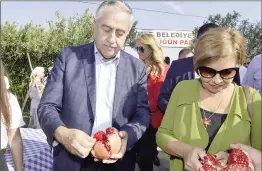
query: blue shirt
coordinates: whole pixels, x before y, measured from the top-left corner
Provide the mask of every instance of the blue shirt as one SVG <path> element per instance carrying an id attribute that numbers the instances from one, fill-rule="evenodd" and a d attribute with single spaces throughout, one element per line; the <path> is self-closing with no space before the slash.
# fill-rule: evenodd
<path id="1" fill-rule="evenodd" d="M 257 89 L 262 95 L 261 78 L 261 65 L 262 59 L 261 61 L 262 56 L 261 54 L 256 56 L 255 56 L 250 63 L 247 69 L 247 71 L 244 78 L 242 86 L 249 86 L 255 88 L 253 89 Z"/>

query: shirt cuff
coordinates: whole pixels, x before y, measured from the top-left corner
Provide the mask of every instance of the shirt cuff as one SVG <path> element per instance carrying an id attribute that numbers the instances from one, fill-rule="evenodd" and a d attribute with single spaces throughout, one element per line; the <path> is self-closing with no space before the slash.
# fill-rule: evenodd
<path id="1" fill-rule="evenodd" d="M 52 146 L 53 148 L 57 146 L 58 144 L 59 146 L 59 141 L 58 143 L 55 139 L 52 143 Z"/>

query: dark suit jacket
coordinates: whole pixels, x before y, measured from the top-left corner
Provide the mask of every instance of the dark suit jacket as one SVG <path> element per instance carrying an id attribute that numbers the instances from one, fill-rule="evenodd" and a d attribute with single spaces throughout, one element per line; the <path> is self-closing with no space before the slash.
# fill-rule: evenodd
<path id="1" fill-rule="evenodd" d="M 165 80 L 160 90 L 160 93 L 158 99 L 158 106 L 161 112 L 164 113 L 165 113 L 166 108 L 173 90 L 180 81 L 186 80 L 190 80 L 195 78 L 195 73 L 193 63 L 193 57 L 188 58 L 180 59 L 179 59 L 172 62 L 168 72 L 166 76 Z M 235 75 L 234 82 L 236 82 L 239 86 L 240 84 L 240 79 L 239 72 L 237 72 L 236 77 Z"/>
<path id="2" fill-rule="evenodd" d="M 50 146 L 54 139 L 54 133 L 57 127 L 63 125 L 69 128 L 74 128 L 79 129 L 90 135 L 92 130 L 95 116 L 96 93 L 94 43 L 84 45 L 64 48 L 59 56 L 57 57 L 56 62 L 48 79 L 38 110 L 40 124 L 47 137 Z M 117 68 L 116 85 L 113 109 L 113 117 L 112 124 L 116 129 L 127 131 L 128 135 L 128 145 L 127 149 L 130 149 L 139 139 L 145 131 L 150 122 L 150 110 L 148 102 L 147 85 L 147 78 L 145 65 L 139 60 L 123 51 L 121 51 L 120 60 Z M 82 159 L 71 154 L 60 144 L 54 148 L 54 170 L 71 171 L 79 171 Z"/>

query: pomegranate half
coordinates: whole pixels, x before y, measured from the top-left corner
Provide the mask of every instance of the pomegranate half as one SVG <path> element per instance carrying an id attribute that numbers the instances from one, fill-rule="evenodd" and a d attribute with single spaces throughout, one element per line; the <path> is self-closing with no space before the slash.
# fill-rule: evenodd
<path id="1" fill-rule="evenodd" d="M 112 154 L 116 154 L 120 151 L 121 145 L 121 137 L 119 136 L 119 132 L 116 128 L 110 127 L 106 129 L 106 132 L 100 131 L 96 132 L 93 137 L 96 139 L 96 142 L 91 153 L 92 153 L 93 156 L 100 160 L 104 160 L 109 159 Z"/>
<path id="2" fill-rule="evenodd" d="M 203 171 L 255 171 L 254 167 L 251 160 L 247 153 L 240 149 L 232 149 L 229 155 L 227 163 L 222 163 L 221 161 L 217 160 L 215 156 L 208 153 L 207 154 L 207 160 L 201 160 L 202 168 Z"/>

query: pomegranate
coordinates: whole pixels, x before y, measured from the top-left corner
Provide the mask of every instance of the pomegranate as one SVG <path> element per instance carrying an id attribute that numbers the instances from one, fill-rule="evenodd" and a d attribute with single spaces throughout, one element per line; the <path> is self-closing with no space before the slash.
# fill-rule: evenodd
<path id="1" fill-rule="evenodd" d="M 207 171 L 218 171 L 224 168 L 225 167 L 223 167 L 221 162 L 215 158 L 216 157 L 210 154 L 208 152 L 206 156 L 207 158 L 206 160 L 202 160 L 201 162 L 202 166 L 202 170 Z"/>
<path id="2" fill-rule="evenodd" d="M 244 151 L 240 149 L 233 149 L 229 155 L 228 162 L 229 171 L 230 170 L 235 171 L 233 170 L 242 171 L 253 171 L 255 170 L 251 160 L 250 159 L 249 155 Z"/>
<path id="3" fill-rule="evenodd" d="M 115 128 L 111 127 L 106 129 L 106 132 L 100 131 L 96 132 L 93 137 L 96 139 L 96 142 L 91 153 L 92 153 L 93 156 L 100 160 L 105 160 L 110 158 L 111 154 L 116 154 L 120 151 L 121 145 L 121 139 L 119 136 L 119 131 Z"/>
<path id="4" fill-rule="evenodd" d="M 111 152 L 112 154 L 116 154 L 120 151 L 121 145 L 121 141 L 122 141 L 120 137 L 119 138 L 119 133 L 117 129 L 110 127 L 112 128 L 108 128 L 106 129 L 106 133 L 108 141 L 108 142 L 111 146 Z"/>
<path id="5" fill-rule="evenodd" d="M 203 171 L 254 171 L 254 167 L 247 153 L 240 149 L 234 149 L 230 152 L 227 163 L 222 163 L 221 161 L 217 160 L 215 156 L 208 153 L 207 154 L 207 160 L 201 160 L 202 168 Z"/>

